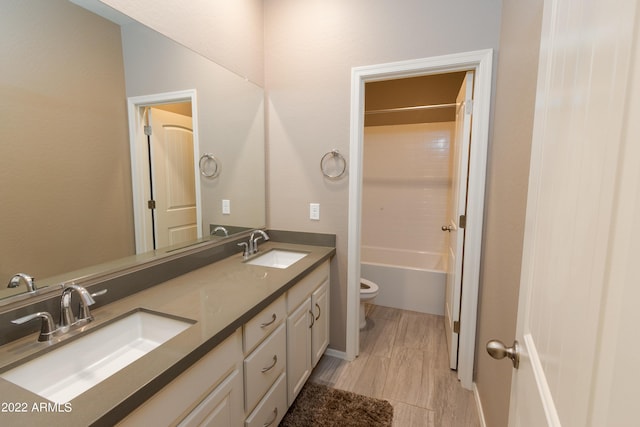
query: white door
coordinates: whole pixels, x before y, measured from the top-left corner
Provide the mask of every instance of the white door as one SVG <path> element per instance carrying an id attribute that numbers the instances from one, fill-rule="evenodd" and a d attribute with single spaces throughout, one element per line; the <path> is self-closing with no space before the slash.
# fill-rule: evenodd
<path id="1" fill-rule="evenodd" d="M 637 264 L 640 236 L 638 221 L 640 213 L 640 129 L 638 125 L 640 82 L 638 26 L 635 0 L 596 0 L 588 2 L 564 0 L 545 0 L 525 235 L 516 339 L 520 346 L 519 368 L 513 374 L 509 426 L 619 426 L 637 425 L 637 385 L 640 381 L 638 364 L 639 344 L 637 329 L 639 324 Z M 632 54 L 634 36 L 636 53 Z"/>
<path id="2" fill-rule="evenodd" d="M 445 301 L 445 332 L 449 354 L 450 369 L 457 369 L 458 363 L 458 328 L 454 327 L 454 323 L 459 325 L 462 278 L 462 267 L 464 244 L 464 230 L 459 223 L 461 215 L 465 215 L 466 209 L 467 184 L 472 111 L 473 78 L 474 72 L 467 72 L 460 89 L 457 98 L 455 136 L 451 158 L 452 189 L 448 209 L 448 224 L 443 227 L 443 231 L 447 231 L 449 235 Z"/>
<path id="3" fill-rule="evenodd" d="M 165 247 L 183 242 L 195 240 L 197 236 L 197 224 L 193 136 L 192 123 L 191 118 L 155 108 L 150 108 L 149 119 L 152 127 L 151 144 L 151 156 L 153 184 L 153 198 L 155 202 L 155 224 L 156 248 Z"/>

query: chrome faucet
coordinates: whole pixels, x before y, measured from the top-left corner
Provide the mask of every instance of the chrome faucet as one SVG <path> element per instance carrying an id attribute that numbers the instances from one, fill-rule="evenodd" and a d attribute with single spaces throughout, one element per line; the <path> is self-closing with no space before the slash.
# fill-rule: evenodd
<path id="1" fill-rule="evenodd" d="M 15 288 L 19 286 L 21 281 L 25 281 L 24 282 L 27 288 L 28 292 L 32 293 L 36 291 L 35 279 L 29 275 L 24 273 L 18 273 L 13 276 L 10 280 L 7 286 L 9 288 Z"/>
<path id="2" fill-rule="evenodd" d="M 267 233 L 262 230 L 257 229 L 257 230 L 252 231 L 252 232 L 249 239 L 248 249 L 250 253 L 250 254 L 254 254 L 258 252 L 258 240 L 262 238 L 266 241 L 269 240 L 269 235 L 268 237 Z M 257 233 L 261 235 L 254 238 L 255 237 L 253 236 Z"/>
<path id="3" fill-rule="evenodd" d="M 211 233 L 211 235 L 215 235 L 218 231 L 222 231 L 224 234 L 224 236 L 229 236 L 228 232 L 226 228 L 222 226 L 218 226 L 214 228 L 214 229 Z"/>
<path id="4" fill-rule="evenodd" d="M 62 292 L 60 308 L 60 329 L 67 329 L 71 326 L 81 321 L 90 321 L 92 318 L 89 311 L 88 306 L 93 305 L 95 301 L 92 296 L 84 287 L 74 284 L 69 284 Z M 76 319 L 71 308 L 71 295 L 74 290 L 78 293 L 81 301 L 79 311 L 80 319 Z"/>
<path id="5" fill-rule="evenodd" d="M 248 242 L 242 242 L 236 245 L 244 247 L 243 254 L 243 258 L 246 260 L 249 256 L 258 252 L 258 243 L 259 239 L 263 239 L 266 241 L 270 239 L 267 233 L 262 230 L 257 229 L 252 231 L 250 236 Z M 261 234 L 258 237 L 253 237 L 257 234 Z"/>
<path id="6" fill-rule="evenodd" d="M 91 294 L 83 287 L 72 283 L 68 285 L 63 289 L 60 306 L 60 322 L 57 328 L 50 313 L 46 312 L 38 312 L 10 321 L 14 324 L 19 325 L 35 319 L 42 319 L 41 331 L 37 341 L 50 341 L 54 336 L 66 333 L 74 326 L 90 322 L 93 318 L 88 307 L 96 302 L 93 297 L 105 294 L 108 291 L 105 289 L 95 293 Z M 71 308 L 71 295 L 73 291 L 77 292 L 80 298 L 80 305 L 77 320 Z"/>

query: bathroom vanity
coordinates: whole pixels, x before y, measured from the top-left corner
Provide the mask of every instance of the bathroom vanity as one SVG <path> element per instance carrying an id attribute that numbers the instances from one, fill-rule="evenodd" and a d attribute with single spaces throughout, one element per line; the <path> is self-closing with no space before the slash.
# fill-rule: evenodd
<path id="1" fill-rule="evenodd" d="M 174 425 L 193 426 L 209 423 L 213 425 L 252 426 L 277 425 L 301 389 L 328 344 L 330 259 L 335 253 L 335 247 L 271 242 L 260 244 L 260 253 L 246 260 L 238 253 L 105 305 L 93 311 L 95 320 L 78 333 L 59 342 L 45 343 L 36 341 L 37 333 L 0 346 L 0 392 L 5 410 L 0 415 L 0 423 L 13 426 L 22 425 Z M 139 311 L 188 322 L 186 329 L 67 402 L 53 402 L 4 378 L 7 371 L 62 347 L 77 342 L 122 318 Z M 305 255 L 288 266 L 256 265 L 251 263 L 252 259 L 276 250 Z M 74 366 L 74 357 L 64 363 Z"/>

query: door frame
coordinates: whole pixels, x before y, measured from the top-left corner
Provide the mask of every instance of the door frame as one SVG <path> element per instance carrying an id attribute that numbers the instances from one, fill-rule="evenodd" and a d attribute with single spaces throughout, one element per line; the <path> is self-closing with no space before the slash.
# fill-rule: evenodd
<path id="1" fill-rule="evenodd" d="M 474 86 L 473 116 L 468 189 L 467 214 L 463 268 L 465 272 L 462 285 L 464 290 L 461 303 L 458 376 L 464 389 L 472 389 L 473 377 L 482 237 L 486 168 L 489 134 L 492 79 L 493 49 L 482 50 L 404 61 L 352 68 L 351 81 L 349 188 L 347 290 L 346 360 L 354 360 L 359 352 L 359 302 L 361 222 L 362 198 L 362 168 L 364 121 L 364 105 L 365 83 L 369 82 L 469 70 L 475 71 Z"/>
<path id="2" fill-rule="evenodd" d="M 142 108 L 161 104 L 183 102 L 191 102 L 192 114 L 194 161 L 194 173 L 196 202 L 197 239 L 202 238 L 202 222 L 200 180 L 198 164 L 200 152 L 199 146 L 197 100 L 196 89 L 130 97 L 127 98 L 129 122 L 129 132 L 131 167 L 135 240 L 137 255 L 154 249 L 150 232 L 151 228 L 151 217 L 147 208 L 149 172 L 147 145 L 147 138 L 144 132 L 145 121 Z"/>

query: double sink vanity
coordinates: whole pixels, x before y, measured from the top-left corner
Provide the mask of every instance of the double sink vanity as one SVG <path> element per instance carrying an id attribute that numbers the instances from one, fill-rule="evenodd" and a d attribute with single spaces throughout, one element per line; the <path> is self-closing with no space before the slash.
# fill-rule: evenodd
<path id="1" fill-rule="evenodd" d="M 259 252 L 245 256 L 238 250 L 230 256 L 218 250 L 216 256 L 198 268 L 97 307 L 90 312 L 94 320 L 46 341 L 39 341 L 37 332 L 7 343 L 0 347 L 0 393 L 3 397 L 0 420 L 5 425 L 170 425 L 193 426 L 200 425 L 277 426 L 329 344 L 329 261 L 335 252 L 335 246 L 270 241 L 261 244 Z M 198 259 L 205 252 L 192 247 L 184 256 Z M 87 286 L 89 292 L 100 291 L 101 282 Z M 174 262 L 182 262 L 179 254 L 174 256 Z"/>

